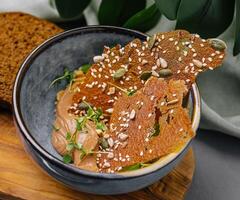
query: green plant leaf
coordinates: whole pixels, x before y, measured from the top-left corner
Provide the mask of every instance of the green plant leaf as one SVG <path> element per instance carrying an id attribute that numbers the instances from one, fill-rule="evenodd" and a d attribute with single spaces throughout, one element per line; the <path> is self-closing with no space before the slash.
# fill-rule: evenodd
<path id="1" fill-rule="evenodd" d="M 147 8 L 142 10 L 130 18 L 123 26 L 123 27 L 128 28 L 130 28 L 138 30 L 144 32 L 150 29 L 156 25 L 160 18 L 161 14 L 157 7 L 156 8 L 156 4 L 153 4 L 153 5 Z"/>
<path id="2" fill-rule="evenodd" d="M 181 0 L 155 0 L 156 5 L 157 7 L 163 15 L 165 15 L 168 19 L 173 20 L 175 20 L 177 17 L 177 13 Z"/>
<path id="3" fill-rule="evenodd" d="M 235 33 L 235 41 L 233 51 L 233 55 L 236 56 L 240 51 L 240 0 L 236 0 L 236 18 Z"/>
<path id="4" fill-rule="evenodd" d="M 80 68 L 83 73 L 86 74 L 91 66 L 91 64 L 85 64 L 80 67 Z"/>
<path id="5" fill-rule="evenodd" d="M 63 157 L 63 162 L 66 164 L 68 164 L 72 162 L 72 156 L 68 154 L 65 154 Z"/>
<path id="6" fill-rule="evenodd" d="M 99 8 L 98 17 L 100 24 L 109 25 L 116 25 L 121 26 L 132 16 L 141 10 L 145 8 L 146 4 L 146 0 L 102 0 L 102 1 Z"/>
<path id="7" fill-rule="evenodd" d="M 142 167 L 142 163 L 137 163 L 132 165 L 124 167 L 123 168 L 121 171 L 131 171 L 139 169 Z"/>
<path id="8" fill-rule="evenodd" d="M 178 11 L 177 16 L 177 23 L 176 28 L 178 29 L 180 28 L 188 30 L 188 31 L 200 34 L 203 37 L 216 37 L 226 30 L 231 23 L 233 18 L 234 10 L 234 0 L 225 1 L 225 0 L 201 0 L 196 1 L 188 0 L 181 0 Z"/>
<path id="9" fill-rule="evenodd" d="M 69 19 L 74 18 L 80 17 L 85 8 L 87 7 L 91 0 L 55 0 L 55 6 L 60 16 L 63 18 Z"/>

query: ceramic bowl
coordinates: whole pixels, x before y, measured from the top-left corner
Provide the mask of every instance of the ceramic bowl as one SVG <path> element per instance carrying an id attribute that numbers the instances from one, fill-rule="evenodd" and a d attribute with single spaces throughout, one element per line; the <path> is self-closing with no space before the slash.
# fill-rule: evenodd
<path id="1" fill-rule="evenodd" d="M 53 148 L 51 144 L 51 136 L 52 124 L 54 120 L 55 98 L 58 91 L 64 88 L 66 84 L 62 83 L 53 88 L 49 89 L 49 84 L 57 75 L 61 75 L 66 67 L 71 70 L 77 69 L 81 65 L 92 61 L 93 56 L 98 55 L 102 52 L 104 45 L 111 46 L 118 44 L 124 45 L 135 38 L 145 40 L 148 35 L 135 31 L 122 28 L 106 26 L 90 26 L 76 29 L 64 32 L 46 41 L 32 52 L 26 59 L 22 65 L 17 75 L 14 87 L 13 96 L 13 107 L 15 123 L 18 129 L 19 135 L 27 153 L 33 158 L 35 162 L 51 176 L 62 183 L 74 189 L 88 193 L 101 194 L 118 194 L 130 192 L 143 188 L 155 182 L 160 179 L 172 170 L 175 165 L 182 159 L 191 144 L 190 140 L 182 149 L 163 158 L 149 167 L 123 174 L 112 174 L 96 173 L 79 169 L 71 165 L 64 164 L 61 157 Z M 198 127 L 200 116 L 200 98 L 197 86 L 194 84 L 190 92 L 189 99 L 189 106 L 192 119 L 192 126 L 195 131 Z"/>

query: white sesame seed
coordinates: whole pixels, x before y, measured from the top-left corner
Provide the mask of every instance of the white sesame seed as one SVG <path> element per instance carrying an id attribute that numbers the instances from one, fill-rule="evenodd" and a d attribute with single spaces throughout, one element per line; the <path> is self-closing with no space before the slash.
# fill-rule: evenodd
<path id="1" fill-rule="evenodd" d="M 113 139 L 112 138 L 108 138 L 107 140 L 110 147 L 113 147 L 114 143 Z"/>
<path id="2" fill-rule="evenodd" d="M 134 119 L 136 114 L 135 110 L 133 109 L 130 113 L 129 117 L 130 119 Z"/>
<path id="3" fill-rule="evenodd" d="M 169 38 L 169 41 L 173 41 L 174 39 L 173 38 Z"/>
<path id="4" fill-rule="evenodd" d="M 98 56 L 94 56 L 93 59 L 94 63 L 96 63 L 104 60 L 104 57 L 99 55 Z"/>
<path id="5" fill-rule="evenodd" d="M 106 112 L 111 114 L 112 112 L 113 114 L 113 108 L 110 108 L 106 110 Z"/>
<path id="6" fill-rule="evenodd" d="M 138 127 L 139 131 L 140 130 L 142 126 L 140 124 Z"/>
<path id="7" fill-rule="evenodd" d="M 195 65 L 200 68 L 204 65 L 203 64 L 201 61 L 194 59 L 192 61 L 194 64 Z"/>
<path id="8" fill-rule="evenodd" d="M 223 55 L 220 55 L 219 58 L 222 59 L 223 57 Z"/>
<path id="9" fill-rule="evenodd" d="M 128 138 L 128 135 L 124 134 L 125 133 L 120 133 L 118 136 L 119 140 L 123 142 L 124 141 Z"/>
<path id="10" fill-rule="evenodd" d="M 210 57 L 207 58 L 209 62 L 212 62 L 214 60 Z"/>
<path id="11" fill-rule="evenodd" d="M 186 56 L 187 56 L 188 52 L 187 51 L 183 51 L 183 55 Z"/>
<path id="12" fill-rule="evenodd" d="M 143 151 L 141 151 L 140 154 L 140 156 L 143 156 Z"/>

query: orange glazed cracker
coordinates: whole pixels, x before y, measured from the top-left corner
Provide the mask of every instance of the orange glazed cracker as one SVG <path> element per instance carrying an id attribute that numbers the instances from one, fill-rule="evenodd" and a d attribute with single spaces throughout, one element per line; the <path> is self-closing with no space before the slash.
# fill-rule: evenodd
<path id="1" fill-rule="evenodd" d="M 184 80 L 189 90 L 199 72 L 202 72 L 208 69 L 213 69 L 222 64 L 225 53 L 224 49 L 216 50 L 210 41 L 202 39 L 196 34 L 191 34 L 186 31 L 179 30 L 177 31 L 159 33 L 149 40 L 142 43 L 139 39 L 135 39 L 124 47 L 118 45 L 111 49 L 109 47 L 105 47 L 102 55 L 95 56 L 93 60 L 95 62 L 87 73 L 85 81 L 84 81 L 78 85 L 78 92 L 75 94 L 73 99 L 74 103 L 79 103 L 84 100 L 97 107 L 101 107 L 105 113 L 111 114 L 111 111 L 114 103 L 122 94 L 122 90 L 128 91 L 141 89 L 146 81 L 147 80 L 146 75 L 165 78 L 167 80 Z M 153 43 L 151 44 L 153 38 L 155 38 Z"/>
<path id="2" fill-rule="evenodd" d="M 186 143 L 194 134 L 191 128 L 191 121 L 186 110 L 182 106 L 182 99 L 187 90 L 183 81 L 171 81 L 168 83 L 162 79 L 150 78 L 142 89 L 132 96 L 121 96 L 116 103 L 115 102 L 113 113 L 110 120 L 110 129 L 108 133 L 109 137 L 107 140 L 112 144 L 107 150 L 108 154 L 102 154 L 98 160 L 100 171 L 109 172 L 121 171 L 124 167 L 139 163 L 148 162 L 173 152 L 178 147 Z M 156 124 L 160 125 L 159 128 L 159 132 L 156 136 L 154 133 Z M 168 111 L 163 113 L 161 111 L 161 107 L 168 107 Z"/>

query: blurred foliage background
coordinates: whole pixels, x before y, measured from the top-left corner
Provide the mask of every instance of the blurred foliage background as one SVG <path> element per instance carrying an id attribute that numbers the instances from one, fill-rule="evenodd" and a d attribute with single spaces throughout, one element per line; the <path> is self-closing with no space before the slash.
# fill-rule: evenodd
<path id="1" fill-rule="evenodd" d="M 104 25 L 111 25 L 134 29 L 144 32 L 148 31 L 156 25 L 161 17 L 163 15 L 170 20 L 176 20 L 176 29 L 185 29 L 192 33 L 197 33 L 206 38 L 217 37 L 227 29 L 233 21 L 234 15 L 236 15 L 235 32 L 235 40 L 233 50 L 233 56 L 237 55 L 240 51 L 240 0 L 155 0 L 150 3 L 145 0 L 98 0 L 100 4 L 97 14 L 99 24 Z M 64 27 L 65 25 L 69 26 L 69 20 L 74 24 L 81 25 L 87 24 L 83 12 L 91 2 L 91 0 L 50 0 L 51 6 L 57 10 L 60 16 L 68 21 L 68 23 L 61 22 L 60 26 Z"/>

